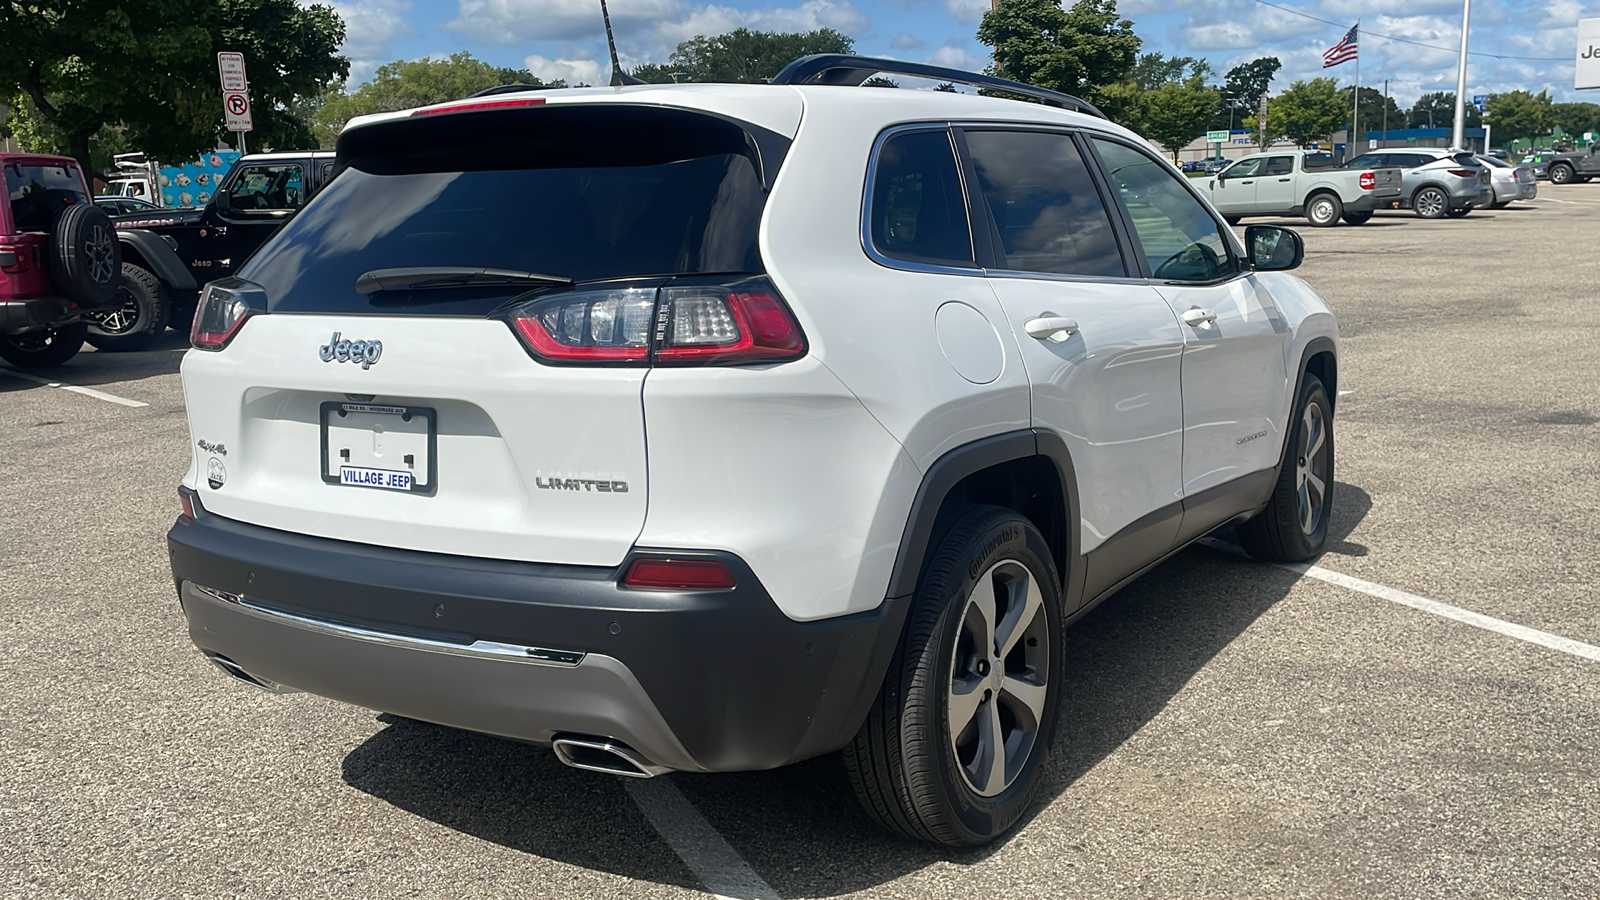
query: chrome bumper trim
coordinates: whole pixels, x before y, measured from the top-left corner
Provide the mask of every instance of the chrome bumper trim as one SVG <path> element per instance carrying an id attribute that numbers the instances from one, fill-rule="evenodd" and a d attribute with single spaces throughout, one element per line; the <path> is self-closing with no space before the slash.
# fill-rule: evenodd
<path id="1" fill-rule="evenodd" d="M 244 596 L 188 582 L 197 592 L 259 618 L 292 626 L 317 633 L 404 649 L 480 659 L 536 665 L 569 668 L 579 665 L 587 654 L 582 652 L 479 640 L 471 644 L 461 644 L 384 632 L 292 614 L 262 606 Z"/>

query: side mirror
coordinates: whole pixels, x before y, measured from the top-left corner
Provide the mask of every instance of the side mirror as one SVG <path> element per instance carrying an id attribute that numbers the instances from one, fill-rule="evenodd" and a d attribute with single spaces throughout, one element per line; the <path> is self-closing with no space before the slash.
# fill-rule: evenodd
<path id="1" fill-rule="evenodd" d="M 231 194 L 226 191 L 219 191 L 213 195 L 212 204 L 216 210 L 224 212 L 231 210 Z"/>
<path id="2" fill-rule="evenodd" d="M 1270 225 L 1252 225 L 1246 227 L 1244 239 L 1250 264 L 1258 271 L 1283 271 L 1297 268 L 1304 259 L 1304 241 L 1294 230 Z"/>

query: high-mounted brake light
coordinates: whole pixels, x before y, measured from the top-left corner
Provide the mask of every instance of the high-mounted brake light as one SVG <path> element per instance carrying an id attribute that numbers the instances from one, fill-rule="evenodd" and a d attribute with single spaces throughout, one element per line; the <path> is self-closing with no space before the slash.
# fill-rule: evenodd
<path id="1" fill-rule="evenodd" d="M 227 278 L 208 284 L 203 291 L 194 316 L 190 335 L 192 347 L 200 350 L 219 351 L 229 343 L 249 317 L 266 310 L 266 297 L 264 289 L 254 283 L 236 278 Z"/>
<path id="2" fill-rule="evenodd" d="M 514 108 L 542 105 L 547 101 L 544 97 L 477 101 L 453 104 L 445 106 L 419 109 L 411 113 L 411 116 L 427 116 L 459 112 Z"/>
<path id="3" fill-rule="evenodd" d="M 734 588 L 737 582 L 730 570 L 721 561 L 701 559 L 654 558 L 635 559 L 623 579 L 624 586 L 640 589 L 673 590 L 717 590 Z"/>
<path id="4" fill-rule="evenodd" d="M 1364 190 L 1370 190 L 1375 188 L 1376 181 L 1374 172 L 1364 172 L 1359 177 L 1359 187 Z"/>
<path id="5" fill-rule="evenodd" d="M 558 364 L 599 364 L 675 366 L 736 364 L 783 361 L 803 356 L 807 348 L 797 321 L 769 282 L 762 278 L 730 284 L 578 292 L 545 296 L 512 310 L 507 319 L 534 357 Z"/>

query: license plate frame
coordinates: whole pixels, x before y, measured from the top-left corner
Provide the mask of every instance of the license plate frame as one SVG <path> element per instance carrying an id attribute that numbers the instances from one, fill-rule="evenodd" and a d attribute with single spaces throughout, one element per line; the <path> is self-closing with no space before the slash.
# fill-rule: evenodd
<path id="1" fill-rule="evenodd" d="M 437 492 L 437 413 L 433 407 L 340 401 L 324 401 L 319 408 L 320 475 L 324 483 L 337 486 L 402 493 L 431 495 Z M 385 417 L 391 416 L 405 423 L 421 417 L 426 425 L 426 465 L 412 470 L 371 465 L 340 465 L 330 473 L 330 425 L 332 418 L 342 412 Z M 410 476 L 409 486 L 404 488 L 372 483 L 355 483 L 345 480 L 344 470 L 357 470 L 371 472 L 401 472 Z M 426 481 L 418 483 L 425 471 Z"/>

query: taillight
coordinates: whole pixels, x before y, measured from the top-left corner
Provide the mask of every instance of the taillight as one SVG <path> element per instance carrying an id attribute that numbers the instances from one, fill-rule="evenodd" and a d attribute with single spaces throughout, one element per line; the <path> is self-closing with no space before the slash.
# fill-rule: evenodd
<path id="1" fill-rule="evenodd" d="M 655 558 L 639 558 L 632 563 L 623 579 L 623 584 L 630 588 L 668 590 L 706 590 L 729 589 L 735 587 L 736 581 L 730 570 L 721 561 L 702 559 Z"/>
<path id="2" fill-rule="evenodd" d="M 219 351 L 229 343 L 250 316 L 266 310 L 266 297 L 264 289 L 254 283 L 236 278 L 225 278 L 207 285 L 203 291 L 194 316 L 190 337 L 192 346 L 199 350 Z"/>
<path id="3" fill-rule="evenodd" d="M 1364 190 L 1370 190 L 1375 188 L 1376 181 L 1375 174 L 1367 171 L 1359 176 L 1359 187 Z"/>
<path id="4" fill-rule="evenodd" d="M 552 363 L 684 366 L 784 361 L 802 356 L 807 348 L 797 321 L 769 282 L 759 279 L 728 285 L 707 285 L 567 293 L 539 299 L 512 310 L 507 319 L 535 357 Z"/>
<path id="5" fill-rule="evenodd" d="M 1448 169 L 1448 173 L 1456 177 L 1469 178 L 1475 178 L 1480 174 L 1478 170 L 1470 169 Z"/>

